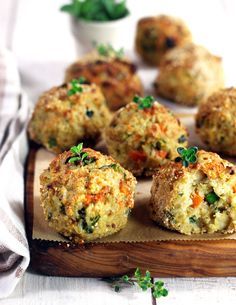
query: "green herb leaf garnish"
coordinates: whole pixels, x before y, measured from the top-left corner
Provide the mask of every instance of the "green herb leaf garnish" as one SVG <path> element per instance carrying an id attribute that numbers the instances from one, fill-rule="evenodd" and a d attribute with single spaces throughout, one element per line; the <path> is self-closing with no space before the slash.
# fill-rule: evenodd
<path id="1" fill-rule="evenodd" d="M 143 277 L 139 268 L 138 267 L 135 271 L 134 276 L 132 277 L 125 275 L 121 277 L 115 277 L 103 279 L 106 281 L 111 284 L 111 285 L 116 292 L 120 292 L 122 288 L 136 285 L 141 288 L 142 291 L 145 291 L 149 289 L 152 289 L 152 293 L 155 299 L 156 298 L 165 297 L 168 295 L 168 291 L 164 286 L 164 282 L 162 281 L 157 281 L 153 283 L 152 280 L 151 275 L 149 271 L 146 271 L 145 275 Z"/>
<path id="2" fill-rule="evenodd" d="M 155 102 L 155 100 L 153 96 L 148 96 L 141 98 L 143 97 L 135 96 L 133 99 L 133 103 L 134 101 L 137 105 L 138 103 L 138 109 L 152 108 L 150 107 L 152 107 L 154 102 Z"/>
<path id="3" fill-rule="evenodd" d="M 79 79 L 74 79 L 70 82 L 71 88 L 72 89 L 68 90 L 67 95 L 70 96 L 71 96 L 79 92 L 83 92 L 83 88 L 79 85 L 86 83 L 84 82 L 86 81 L 84 77 L 80 77 Z"/>
<path id="4" fill-rule="evenodd" d="M 211 205 L 212 204 L 213 204 L 221 198 L 213 191 L 209 193 L 205 196 L 206 201 Z"/>
<path id="5" fill-rule="evenodd" d="M 71 151 L 72 154 L 73 152 L 73 156 L 68 158 L 66 162 L 70 163 L 74 163 L 74 164 L 78 165 L 78 164 L 83 166 L 87 165 L 96 161 L 97 160 L 93 157 L 89 157 L 88 153 L 87 152 L 83 152 L 83 143 L 81 143 L 76 146 L 71 147 L 70 151 Z"/>
<path id="6" fill-rule="evenodd" d="M 82 151 L 83 147 L 83 143 L 80 143 L 76 146 L 71 147 L 70 151 L 74 154 L 77 155 L 75 154 L 80 154 Z"/>
<path id="7" fill-rule="evenodd" d="M 191 162 L 192 164 L 197 162 L 197 156 L 198 148 L 194 146 L 195 147 L 191 147 L 187 149 L 186 149 L 182 147 L 177 148 L 177 152 L 179 153 L 180 157 L 178 157 L 174 160 L 177 162 L 182 162 L 183 166 L 188 167 L 188 166 Z"/>
<path id="8" fill-rule="evenodd" d="M 116 20 L 124 17 L 128 15 L 129 11 L 126 5 L 126 1 L 124 0 L 119 1 L 113 0 L 72 0 L 70 4 L 63 5 L 61 8 L 61 11 L 66 12 L 79 19 L 91 20 L 98 21 L 103 21 Z"/>
<path id="9" fill-rule="evenodd" d="M 124 49 L 122 48 L 118 49 L 120 50 L 116 50 L 109 44 L 100 44 L 96 46 L 96 49 L 99 55 L 106 57 L 115 57 L 121 59 L 123 56 L 124 58 Z"/>

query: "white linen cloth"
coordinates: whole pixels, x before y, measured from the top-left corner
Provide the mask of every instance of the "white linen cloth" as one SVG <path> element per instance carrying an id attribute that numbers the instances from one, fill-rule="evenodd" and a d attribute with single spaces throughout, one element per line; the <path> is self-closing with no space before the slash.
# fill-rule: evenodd
<path id="1" fill-rule="evenodd" d="M 0 298 L 8 296 L 14 289 L 29 264 L 29 250 L 24 227 L 24 163 L 28 149 L 25 128 L 27 122 L 29 111 L 28 102 L 26 98 L 21 92 L 19 77 L 14 57 L 8 50 L 0 50 Z"/>

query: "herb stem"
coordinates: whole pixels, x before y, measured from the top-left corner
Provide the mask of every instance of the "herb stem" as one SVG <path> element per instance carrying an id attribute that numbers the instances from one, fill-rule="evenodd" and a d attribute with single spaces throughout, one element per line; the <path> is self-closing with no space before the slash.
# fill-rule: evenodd
<path id="1" fill-rule="evenodd" d="M 114 277 L 103 279 L 106 281 L 111 284 L 111 286 L 116 292 L 120 292 L 123 288 L 133 286 L 135 285 L 139 287 L 142 291 L 147 291 L 145 290 L 151 289 L 153 297 L 156 298 L 165 297 L 168 295 L 168 291 L 164 286 L 164 282 L 162 281 L 158 281 L 154 282 L 149 271 L 146 271 L 145 275 L 143 276 L 139 268 L 137 268 L 134 273 L 133 277 L 129 277 L 128 275 L 124 275 L 121 277 Z"/>

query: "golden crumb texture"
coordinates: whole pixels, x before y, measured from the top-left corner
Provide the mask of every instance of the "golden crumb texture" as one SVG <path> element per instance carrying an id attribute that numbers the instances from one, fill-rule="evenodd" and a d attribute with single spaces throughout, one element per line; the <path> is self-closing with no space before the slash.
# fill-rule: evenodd
<path id="1" fill-rule="evenodd" d="M 59 87 L 55 87 L 43 94 L 38 100 L 28 127 L 28 132 L 30 139 L 43 146 L 50 151 L 57 153 L 62 152 L 81 141 L 88 141 L 97 142 L 101 133 L 104 128 L 110 121 L 110 113 L 106 105 L 105 99 L 99 87 L 94 84 L 81 84 L 82 92 L 78 92 L 72 95 L 68 95 L 68 93 L 71 88 L 71 84 L 67 83 Z"/>
<path id="2" fill-rule="evenodd" d="M 151 65 L 155 66 L 159 65 L 165 53 L 175 47 L 180 46 L 180 47 L 192 41 L 192 37 L 191 33 L 186 25 L 182 20 L 178 18 L 165 15 L 161 15 L 156 17 L 148 17 L 140 19 L 137 25 L 135 44 L 137 52 L 144 61 Z"/>
<path id="3" fill-rule="evenodd" d="M 49 225 L 59 233 L 76 243 L 95 240 L 95 239 L 110 235 L 120 230 L 126 225 L 129 214 L 134 205 L 134 195 L 136 180 L 130 172 L 126 170 L 110 157 L 88 148 L 84 148 L 83 153 L 88 153 L 87 158 L 93 161 L 86 165 L 68 162 L 74 153 L 67 151 L 58 155 L 43 172 L 40 177 L 41 191 L 41 203 L 45 217 Z"/>
<path id="4" fill-rule="evenodd" d="M 131 101 L 135 95 L 143 95 L 143 87 L 140 79 L 136 72 L 136 66 L 125 58 L 110 57 L 100 56 L 95 52 L 90 53 L 83 58 L 74 63 L 67 68 L 66 73 L 65 80 L 69 81 L 75 78 L 84 77 L 89 81 L 98 85 L 101 89 L 106 99 L 108 107 L 112 110 L 116 110 L 121 107 L 125 105 Z"/>
<path id="5" fill-rule="evenodd" d="M 158 76 L 154 85 L 158 95 L 168 99 L 178 104 L 182 104 L 188 106 L 196 106 L 210 96 L 215 91 L 224 88 L 224 78 L 223 67 L 221 58 L 212 54 L 206 49 L 204 47 L 193 44 L 188 44 L 183 47 L 177 47 L 167 53 L 164 57 L 161 63 Z"/>
<path id="6" fill-rule="evenodd" d="M 223 153 L 230 156 L 236 156 L 236 88 L 228 88 L 216 92 L 209 97 L 206 102 L 202 103 L 199 108 L 196 118 L 196 131 L 204 143 L 213 151 Z"/>
<path id="7" fill-rule="evenodd" d="M 142 109 L 133 101 L 118 111 L 114 116 L 110 124 L 105 130 L 105 140 L 110 154 L 127 169 L 137 176 L 144 175 L 150 176 L 154 173 L 155 169 L 164 163 L 173 160 L 177 157 L 177 147 L 181 146 L 186 147 L 188 142 L 188 134 L 185 127 L 181 123 L 178 118 L 173 115 L 168 109 L 156 101 L 155 101 L 150 108 Z"/>
<path id="8" fill-rule="evenodd" d="M 160 225 L 187 235 L 193 234 L 212 233 L 218 232 L 225 233 L 232 233 L 236 231 L 236 167 L 231 163 L 223 159 L 218 155 L 214 153 L 201 150 L 197 154 L 197 162 L 186 167 L 179 163 L 175 163 L 163 165 L 154 176 L 151 191 L 151 198 L 149 208 L 151 218 Z"/>

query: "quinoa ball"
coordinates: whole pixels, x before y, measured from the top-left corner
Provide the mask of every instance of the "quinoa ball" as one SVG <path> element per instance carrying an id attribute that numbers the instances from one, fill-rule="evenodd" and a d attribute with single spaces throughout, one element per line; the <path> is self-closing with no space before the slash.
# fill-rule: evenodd
<path id="1" fill-rule="evenodd" d="M 119 231 L 126 225 L 129 214 L 134 205 L 134 193 L 136 181 L 132 174 L 123 168 L 110 157 L 88 148 L 82 149 L 80 153 L 75 154 L 72 147 L 71 151 L 67 151 L 60 154 L 52 161 L 47 169 L 40 175 L 41 193 L 41 203 L 45 217 L 49 225 L 59 233 L 76 243 L 80 243 L 84 241 L 90 241 L 107 236 Z M 81 159 L 84 154 L 86 154 L 86 158 Z"/>
<path id="2" fill-rule="evenodd" d="M 50 151 L 57 153 L 59 153 L 69 148 L 77 143 L 81 140 L 93 141 L 97 141 L 105 125 L 109 123 L 110 119 L 110 113 L 106 105 L 105 99 L 99 87 L 94 84 L 89 85 L 85 84 L 79 85 L 81 92 L 70 95 L 70 90 L 73 90 L 71 83 L 67 83 L 59 87 L 55 87 L 43 94 L 39 99 L 37 103 L 28 127 L 28 131 L 30 139 L 42 145 Z"/>
<path id="3" fill-rule="evenodd" d="M 220 152 L 232 156 L 236 156 L 236 88 L 229 88 L 227 89 L 221 90 L 213 94 L 208 98 L 206 102 L 201 104 L 198 110 L 196 118 L 196 131 L 199 135 L 203 142 L 213 151 Z"/>
<path id="4" fill-rule="evenodd" d="M 106 56 L 98 55 L 96 51 L 69 66 L 66 72 L 65 80 L 68 81 L 75 78 L 79 78 L 80 76 L 84 76 L 87 80 L 96 84 L 100 87 L 106 99 L 108 107 L 112 110 L 116 110 L 130 102 L 136 94 L 141 95 L 143 92 L 143 87 L 140 79 L 136 72 L 136 68 L 134 64 L 133 64 L 122 56 L 117 57 L 112 55 Z"/>
<path id="5" fill-rule="evenodd" d="M 137 52 L 143 60 L 149 64 L 154 65 L 159 65 L 161 60 L 166 52 L 175 47 L 179 46 L 181 47 L 188 43 L 192 41 L 192 37 L 190 32 L 184 22 L 180 19 L 169 16 L 163 15 L 153 17 L 148 17 L 140 19 L 137 26 L 136 35 L 136 39 L 135 43 Z"/>
<path id="6" fill-rule="evenodd" d="M 160 225 L 187 235 L 198 233 L 212 233 L 216 232 L 227 233 L 232 233 L 236 231 L 236 168 L 234 164 L 220 158 L 217 154 L 201 150 L 197 154 L 197 162 L 186 167 L 179 163 L 165 164 L 157 171 L 153 178 L 153 182 L 151 190 L 151 198 L 149 206 L 151 220 L 152 219 Z"/>
<path id="7" fill-rule="evenodd" d="M 188 135 L 186 129 L 181 123 L 167 108 L 160 104 L 151 97 L 139 98 L 137 102 L 132 102 L 121 109 L 115 114 L 110 124 L 105 130 L 105 139 L 109 153 L 123 166 L 137 176 L 144 175 L 150 176 L 155 172 L 156 168 L 162 164 L 176 158 L 178 154 L 176 150 L 179 145 L 187 146 Z M 149 107 L 145 108 L 145 102 L 149 99 L 150 102 Z"/>
<path id="8" fill-rule="evenodd" d="M 203 47 L 193 44 L 189 44 L 185 46 L 176 48 L 168 52 L 164 57 L 161 63 L 158 76 L 154 85 L 158 95 L 171 100 L 176 103 L 188 106 L 195 106 L 205 99 L 215 91 L 224 87 L 224 83 L 223 68 L 221 58 L 213 55 Z"/>

